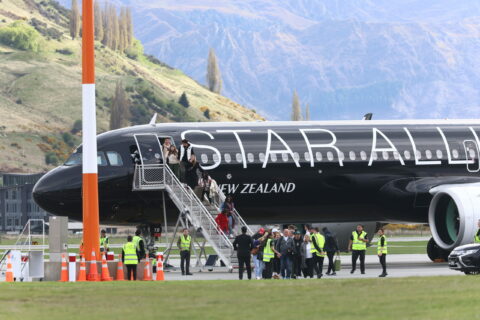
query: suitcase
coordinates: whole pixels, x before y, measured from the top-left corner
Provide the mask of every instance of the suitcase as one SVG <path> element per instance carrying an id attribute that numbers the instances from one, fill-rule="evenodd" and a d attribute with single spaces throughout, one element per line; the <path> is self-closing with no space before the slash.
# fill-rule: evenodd
<path id="1" fill-rule="evenodd" d="M 215 266 L 218 259 L 218 255 L 209 255 L 206 262 L 205 263 L 205 267 L 213 267 Z"/>
<path id="2" fill-rule="evenodd" d="M 339 256 L 336 256 L 334 262 L 334 268 L 335 272 L 340 271 L 341 269 L 341 261 Z"/>

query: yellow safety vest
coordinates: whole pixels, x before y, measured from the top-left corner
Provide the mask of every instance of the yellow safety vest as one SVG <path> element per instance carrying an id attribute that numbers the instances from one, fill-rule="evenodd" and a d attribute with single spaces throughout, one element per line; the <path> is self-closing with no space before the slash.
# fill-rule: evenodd
<path id="1" fill-rule="evenodd" d="M 270 262 L 274 257 L 274 253 L 271 247 L 271 239 L 268 239 L 264 248 L 263 257 L 263 261 L 266 262 Z"/>
<path id="2" fill-rule="evenodd" d="M 138 264 L 138 260 L 136 247 L 134 243 L 132 242 L 128 242 L 123 246 L 124 256 L 124 263 L 125 265 L 129 265 Z"/>
<path id="3" fill-rule="evenodd" d="M 357 231 L 353 231 L 352 233 L 353 239 L 352 246 L 352 250 L 366 250 L 366 243 L 362 241 L 359 240 L 359 238 L 366 239 L 365 238 L 367 235 L 368 234 L 364 231 L 363 230 L 359 237 Z"/>
<path id="4" fill-rule="evenodd" d="M 475 233 L 474 242 L 475 243 L 480 243 L 480 236 L 478 236 L 478 230 L 476 235 Z"/>
<path id="5" fill-rule="evenodd" d="M 377 245 L 377 254 L 383 253 L 381 254 L 386 254 L 388 253 L 387 246 L 387 241 L 385 235 L 383 235 L 379 237 Z M 384 245 L 382 248 L 381 243 L 382 238 L 386 240 L 384 240 Z"/>
<path id="6" fill-rule="evenodd" d="M 139 244 L 142 239 L 142 238 L 138 236 L 134 236 L 132 241 L 135 246 L 136 250 L 139 251 L 140 249 L 140 248 Z"/>
<path id="7" fill-rule="evenodd" d="M 108 246 L 109 242 L 108 237 L 102 238 L 101 236 L 100 241 L 100 247 L 102 248 L 99 248 L 103 251 L 102 249 L 106 250 L 107 248 L 108 250 Z"/>
<path id="8" fill-rule="evenodd" d="M 312 240 L 311 248 L 310 252 L 313 254 L 315 254 L 320 257 L 324 257 L 326 256 L 323 250 L 325 243 L 325 239 L 323 235 L 319 233 L 315 233 L 317 234 L 312 234 L 312 237 L 314 237 L 318 247 L 321 249 L 321 252 L 318 252 L 315 247 Z"/>
<path id="9" fill-rule="evenodd" d="M 181 251 L 188 251 L 190 250 L 191 238 L 188 234 L 187 238 L 186 239 L 184 235 L 181 235 L 181 244 L 180 242 Z"/>

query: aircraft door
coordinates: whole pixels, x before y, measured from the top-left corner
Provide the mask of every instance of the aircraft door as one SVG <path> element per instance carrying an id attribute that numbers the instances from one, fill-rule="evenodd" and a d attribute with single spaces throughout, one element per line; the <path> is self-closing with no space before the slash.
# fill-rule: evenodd
<path id="1" fill-rule="evenodd" d="M 479 172 L 480 170 L 480 164 L 479 160 L 480 152 L 479 147 L 476 141 L 472 140 L 465 140 L 463 144 L 464 144 L 465 151 L 467 163 L 467 168 L 468 172 L 475 173 Z"/>
<path id="2" fill-rule="evenodd" d="M 163 163 L 162 146 L 161 148 L 160 142 L 156 134 L 135 134 L 134 137 L 136 141 L 138 149 L 140 160 L 142 165 L 152 165 L 159 164 Z"/>

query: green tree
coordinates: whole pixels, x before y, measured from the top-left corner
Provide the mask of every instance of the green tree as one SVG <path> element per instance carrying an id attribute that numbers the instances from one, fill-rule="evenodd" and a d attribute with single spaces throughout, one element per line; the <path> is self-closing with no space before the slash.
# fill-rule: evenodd
<path id="1" fill-rule="evenodd" d="M 94 4 L 95 28 L 95 36 L 98 41 L 102 41 L 104 36 L 104 30 L 103 13 L 98 0 L 95 0 Z"/>
<path id="2" fill-rule="evenodd" d="M 301 112 L 301 108 L 299 98 L 296 90 L 294 90 L 292 102 L 292 113 L 291 120 L 294 121 L 301 121 L 302 119 Z"/>
<path id="3" fill-rule="evenodd" d="M 70 35 L 72 40 L 79 36 L 81 20 L 80 18 L 80 14 L 78 6 L 77 0 L 72 0 L 70 19 Z"/>
<path id="4" fill-rule="evenodd" d="M 209 52 L 208 58 L 207 69 L 207 85 L 210 91 L 220 94 L 221 92 L 222 86 L 222 82 L 220 70 L 218 64 L 217 58 L 213 48 L 211 48 Z"/>
<path id="5" fill-rule="evenodd" d="M 76 134 L 82 130 L 82 120 L 76 120 L 74 123 L 72 128 L 71 131 L 72 134 Z"/>
<path id="6" fill-rule="evenodd" d="M 37 52 L 42 51 L 44 46 L 44 40 L 40 34 L 35 28 L 23 21 L 16 21 L 8 26 L 0 28 L 0 43 L 7 45 L 20 50 L 24 50 L 28 51 Z"/>
<path id="7" fill-rule="evenodd" d="M 110 129 L 112 130 L 124 127 L 128 125 L 128 120 L 130 117 L 130 102 L 127 97 L 122 82 L 118 81 L 116 85 L 114 96 L 112 98 L 111 112 L 110 119 Z"/>
<path id="8" fill-rule="evenodd" d="M 187 108 L 191 105 L 190 104 L 188 100 L 187 96 L 185 92 L 183 92 L 179 99 L 178 103 L 186 108 Z"/>

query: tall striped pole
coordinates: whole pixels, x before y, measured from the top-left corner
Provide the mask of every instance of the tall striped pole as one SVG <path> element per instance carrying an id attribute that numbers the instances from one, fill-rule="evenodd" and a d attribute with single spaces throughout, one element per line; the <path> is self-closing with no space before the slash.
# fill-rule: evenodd
<path id="1" fill-rule="evenodd" d="M 83 0 L 82 7 L 82 128 L 83 132 L 82 177 L 82 194 L 83 226 L 84 230 L 83 237 L 85 255 L 87 260 L 90 260 L 92 251 L 96 251 L 96 257 L 100 257 L 99 232 L 99 211 L 98 188 L 97 148 L 96 135 L 96 113 L 95 90 L 95 72 L 94 49 L 94 23 L 93 0 Z"/>

